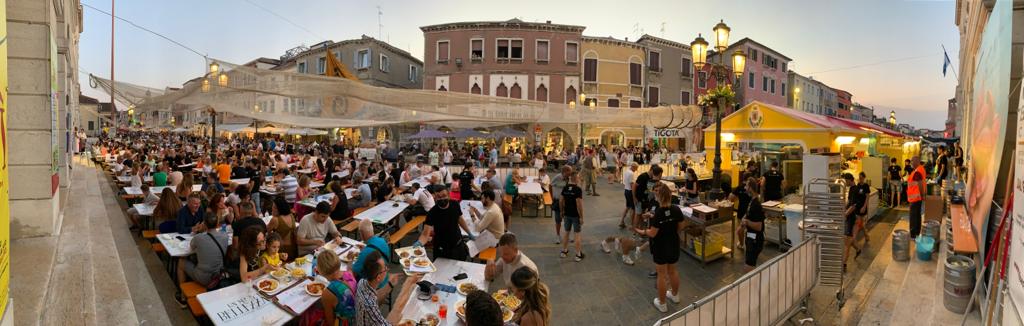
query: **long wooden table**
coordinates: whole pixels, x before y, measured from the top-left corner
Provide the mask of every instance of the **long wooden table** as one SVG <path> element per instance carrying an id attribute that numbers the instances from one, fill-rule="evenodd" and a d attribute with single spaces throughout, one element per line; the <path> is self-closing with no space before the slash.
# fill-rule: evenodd
<path id="1" fill-rule="evenodd" d="M 951 204 L 950 209 L 953 233 L 953 249 L 955 253 L 962 254 L 978 254 L 978 243 L 973 228 L 972 221 L 966 212 L 964 205 L 960 204 Z"/>

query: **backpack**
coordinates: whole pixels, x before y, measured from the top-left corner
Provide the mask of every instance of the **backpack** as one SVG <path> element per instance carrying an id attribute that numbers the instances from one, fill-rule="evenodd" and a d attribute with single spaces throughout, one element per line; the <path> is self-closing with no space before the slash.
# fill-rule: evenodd
<path id="1" fill-rule="evenodd" d="M 214 236 L 208 232 L 205 234 L 207 234 L 219 249 L 222 255 L 223 262 L 220 270 L 212 275 L 210 282 L 206 284 L 206 288 L 211 291 L 235 284 L 230 281 L 231 276 L 227 269 L 229 264 L 229 260 L 223 248 Z"/>

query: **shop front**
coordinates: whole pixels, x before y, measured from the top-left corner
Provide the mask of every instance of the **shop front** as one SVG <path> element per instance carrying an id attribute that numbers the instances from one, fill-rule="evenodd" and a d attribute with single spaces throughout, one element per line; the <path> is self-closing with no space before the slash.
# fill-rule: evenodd
<path id="1" fill-rule="evenodd" d="M 596 146 L 615 147 L 640 146 L 643 140 L 644 134 L 643 128 L 637 127 L 618 127 L 596 126 L 590 126 L 584 125 L 584 144 L 592 147 Z"/>

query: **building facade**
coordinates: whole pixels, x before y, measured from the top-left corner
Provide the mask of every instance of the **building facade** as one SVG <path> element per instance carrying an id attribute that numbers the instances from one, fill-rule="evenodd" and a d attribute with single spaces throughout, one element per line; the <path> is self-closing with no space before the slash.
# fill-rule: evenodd
<path id="1" fill-rule="evenodd" d="M 638 39 L 637 43 L 644 47 L 646 53 L 645 86 L 646 101 L 649 107 L 652 103 L 659 105 L 691 105 L 695 103 L 693 76 L 692 52 L 689 45 L 645 34 Z M 694 150 L 701 142 L 693 136 L 704 134 L 700 132 L 695 132 L 685 139 L 665 139 L 663 145 L 673 150 Z"/>
<path id="2" fill-rule="evenodd" d="M 327 67 L 326 58 L 327 48 L 342 63 L 365 84 L 382 87 L 410 89 L 422 89 L 422 80 L 423 62 L 416 58 L 406 51 L 393 46 L 387 43 L 362 34 L 361 38 L 336 42 L 326 41 L 311 46 L 305 51 L 294 57 L 296 72 L 301 73 L 324 75 Z M 269 69 L 277 65 L 268 65 L 265 69 Z"/>
<path id="3" fill-rule="evenodd" d="M 578 102 L 581 86 L 580 76 L 583 68 L 581 52 L 583 26 L 526 22 L 516 19 L 506 21 L 468 22 L 448 23 L 421 27 L 424 37 L 424 54 L 423 89 L 456 92 L 557 103 Z M 541 142 L 548 150 L 574 147 L 580 143 L 581 129 L 575 124 L 532 124 L 525 127 L 534 142 Z M 640 91 L 635 100 L 642 100 L 642 86 Z M 643 51 L 638 51 L 640 58 Z"/>
<path id="4" fill-rule="evenodd" d="M 852 94 L 844 90 L 832 88 L 836 95 L 836 116 L 842 118 L 850 119 L 852 116 L 851 108 L 853 103 L 852 100 Z"/>
<path id="5" fill-rule="evenodd" d="M 960 136 L 959 130 L 960 130 L 959 126 L 961 118 L 958 109 L 957 105 L 956 98 L 952 98 L 948 100 L 947 113 L 947 119 L 945 123 L 944 137 L 949 138 L 955 138 Z"/>
<path id="6" fill-rule="evenodd" d="M 828 111 L 823 101 L 826 86 L 812 78 L 801 75 L 793 71 L 787 72 L 787 84 L 791 89 L 787 94 L 787 107 L 806 112 L 821 115 L 826 115 Z"/>
<path id="7" fill-rule="evenodd" d="M 660 90 L 657 86 L 645 90 L 645 70 L 647 54 L 643 45 L 633 42 L 606 37 L 597 37 L 583 36 L 582 41 L 582 58 L 583 62 L 582 73 L 583 93 L 586 99 L 584 104 L 589 106 L 592 102 L 598 107 L 622 107 L 637 108 L 658 106 L 661 100 Z M 609 126 L 599 125 L 597 126 L 584 126 L 584 143 L 590 145 L 598 144 L 615 146 L 632 145 L 640 145 L 643 138 L 643 128 Z"/>
<path id="8" fill-rule="evenodd" d="M 852 108 L 851 120 L 863 121 L 868 122 L 873 122 L 875 118 L 874 113 L 874 109 L 870 107 L 865 106 L 858 103 L 855 103 Z"/>
<path id="9" fill-rule="evenodd" d="M 792 60 L 784 55 L 749 38 L 745 38 L 730 45 L 724 53 L 727 59 L 731 58 L 731 54 L 737 50 L 742 50 L 747 56 L 745 67 L 744 76 L 741 80 L 743 87 L 736 87 L 737 95 L 740 99 L 739 103 L 740 107 L 755 101 L 778 106 L 786 106 L 788 94 L 787 88 L 788 78 L 788 65 Z"/>

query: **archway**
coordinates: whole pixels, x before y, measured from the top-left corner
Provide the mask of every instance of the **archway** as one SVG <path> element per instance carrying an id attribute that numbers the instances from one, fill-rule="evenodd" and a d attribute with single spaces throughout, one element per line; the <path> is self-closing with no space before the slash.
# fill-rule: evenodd
<path id="1" fill-rule="evenodd" d="M 570 134 L 560 127 L 555 127 L 545 133 L 544 144 L 544 152 L 547 153 L 552 152 L 559 153 L 564 150 L 569 150 L 576 147 Z"/>
<path id="2" fill-rule="evenodd" d="M 508 90 L 507 86 L 503 83 L 500 83 L 497 87 L 495 95 L 499 97 L 508 97 Z"/>
<path id="3" fill-rule="evenodd" d="M 601 145 L 617 147 L 625 145 L 625 133 L 620 130 L 604 130 L 600 135 L 600 143 Z"/>
<path id="4" fill-rule="evenodd" d="M 481 87 L 476 83 L 474 83 L 471 89 L 471 93 L 474 94 L 481 94 Z"/>

